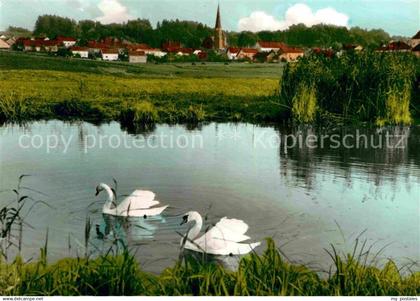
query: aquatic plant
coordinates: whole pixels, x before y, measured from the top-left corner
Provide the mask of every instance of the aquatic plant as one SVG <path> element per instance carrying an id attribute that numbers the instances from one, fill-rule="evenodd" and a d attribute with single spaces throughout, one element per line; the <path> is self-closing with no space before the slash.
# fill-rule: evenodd
<path id="1" fill-rule="evenodd" d="M 292 100 L 292 113 L 294 118 L 298 121 L 305 123 L 309 123 L 314 121 L 316 116 L 316 110 L 317 104 L 316 91 L 314 86 L 306 86 L 305 84 L 301 84 L 297 89 L 297 91 Z"/>
<path id="2" fill-rule="evenodd" d="M 136 103 L 131 103 L 126 105 L 125 109 L 122 110 L 120 118 L 122 123 L 143 126 L 154 124 L 159 121 L 159 117 L 158 112 L 154 105 L 148 101 L 143 101 Z"/>
<path id="3" fill-rule="evenodd" d="M 361 53 L 345 53 L 340 56 L 330 58 L 314 55 L 303 58 L 296 63 L 287 65 L 284 72 L 280 89 L 280 99 L 292 108 L 291 112 L 295 120 L 306 123 L 315 120 L 314 113 L 318 120 L 322 120 L 331 114 L 338 116 L 347 121 L 367 121 L 378 125 L 393 124 L 411 124 L 410 102 L 414 99 L 413 89 L 417 89 L 415 79 L 419 77 L 419 60 L 411 54 L 399 53 L 377 53 L 368 51 Z M 316 109 L 313 113 L 314 105 L 314 95 L 316 95 Z M 311 90 L 313 86 L 315 93 L 305 92 Z"/>

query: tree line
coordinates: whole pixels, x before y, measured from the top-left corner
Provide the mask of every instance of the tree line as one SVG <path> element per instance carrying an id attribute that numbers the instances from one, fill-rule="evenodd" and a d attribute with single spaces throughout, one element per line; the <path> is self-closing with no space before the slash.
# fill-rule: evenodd
<path id="1" fill-rule="evenodd" d="M 33 36 L 46 36 L 53 38 L 59 35 L 77 37 L 82 45 L 89 40 L 99 40 L 106 37 L 113 37 L 138 43 L 146 43 L 153 47 L 160 47 L 163 42 L 170 41 L 180 41 L 185 47 L 198 48 L 209 43 L 209 37 L 213 35 L 215 29 L 198 22 L 177 20 L 165 20 L 158 22 L 156 28 L 153 28 L 149 20 L 145 19 L 130 20 L 121 24 L 102 24 L 96 21 L 88 20 L 76 21 L 72 19 L 53 15 L 43 15 L 38 17 L 34 27 Z M 271 41 L 281 41 L 291 45 L 306 47 L 329 47 L 338 48 L 344 44 L 359 44 L 365 47 L 377 47 L 391 39 L 390 35 L 381 29 L 366 30 L 358 27 L 348 28 L 322 24 L 309 27 L 302 24 L 294 25 L 283 31 L 239 32 L 226 32 L 229 46 L 246 47 L 253 47 L 258 40 Z"/>

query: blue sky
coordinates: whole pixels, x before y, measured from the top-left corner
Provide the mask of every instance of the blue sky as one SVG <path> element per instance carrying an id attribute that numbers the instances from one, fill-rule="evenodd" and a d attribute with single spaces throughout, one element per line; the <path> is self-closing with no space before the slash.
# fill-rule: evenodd
<path id="1" fill-rule="evenodd" d="M 300 22 L 310 25 L 320 23 L 328 23 L 352 27 L 357 26 L 364 28 L 382 28 L 393 35 L 413 36 L 420 28 L 420 0 L 295 0 L 220 0 L 223 27 L 228 30 L 237 30 L 284 29 L 293 24 Z M 139 17 L 150 19 L 153 25 L 163 19 L 179 19 L 199 21 L 214 27 L 216 8 L 219 0 L 0 0 L 0 30 L 4 29 L 9 25 L 20 26 L 32 29 L 38 15 L 45 14 L 53 14 L 69 17 L 76 20 L 87 19 L 95 19 L 104 23 L 115 22 L 120 22 Z"/>

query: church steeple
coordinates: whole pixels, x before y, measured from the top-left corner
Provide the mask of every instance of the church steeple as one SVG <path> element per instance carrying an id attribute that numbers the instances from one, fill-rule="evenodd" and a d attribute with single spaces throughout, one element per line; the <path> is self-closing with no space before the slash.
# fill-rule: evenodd
<path id="1" fill-rule="evenodd" d="M 221 24 L 220 9 L 220 5 L 218 5 L 217 12 L 216 20 L 215 29 L 222 28 Z"/>
<path id="2" fill-rule="evenodd" d="M 226 38 L 224 33 L 222 29 L 220 11 L 220 5 L 218 5 L 217 12 L 215 27 L 214 42 L 214 48 L 217 50 L 222 50 L 226 48 Z"/>

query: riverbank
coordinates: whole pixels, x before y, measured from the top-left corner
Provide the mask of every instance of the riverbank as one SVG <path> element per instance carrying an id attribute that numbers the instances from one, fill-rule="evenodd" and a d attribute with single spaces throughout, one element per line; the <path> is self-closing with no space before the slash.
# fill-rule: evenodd
<path id="1" fill-rule="evenodd" d="M 186 259 L 167 269 L 160 275 L 154 275 L 142 271 L 132 256 L 127 252 L 117 256 L 103 256 L 95 259 L 79 258 L 65 258 L 53 264 L 47 263 L 45 248 L 39 261 L 32 263 L 23 263 L 18 257 L 13 264 L 1 264 L 0 275 L 0 295 L 59 295 L 63 296 L 96 295 L 126 295 L 171 296 L 180 295 L 213 296 L 235 295 L 247 296 L 270 295 L 293 296 L 393 296 L 397 295 L 414 296 L 420 294 L 420 273 L 416 272 L 403 276 L 398 268 L 392 261 L 388 261 L 382 268 L 373 267 L 372 261 L 366 261 L 370 253 L 356 247 L 354 252 L 344 257 L 337 255 L 333 246 L 330 252 L 334 272 L 330 272 L 325 278 L 307 267 L 286 262 L 272 241 L 268 239 L 268 246 L 262 256 L 252 254 L 243 258 L 237 271 L 228 271 L 219 265 L 191 259 Z"/>
<path id="2" fill-rule="evenodd" d="M 120 120 L 122 112 L 128 108 L 146 105 L 153 110 L 155 122 L 175 123 L 180 122 L 226 121 L 270 122 L 279 120 L 285 110 L 278 102 L 278 90 L 281 65 L 217 64 L 195 66 L 185 64 L 163 65 L 130 65 L 126 63 L 112 63 L 55 58 L 42 56 L 0 52 L 0 80 L 2 84 L 0 88 L 0 120 L 16 122 L 32 120 L 57 118 L 68 119 L 80 119 L 99 122 L 103 121 Z"/>

